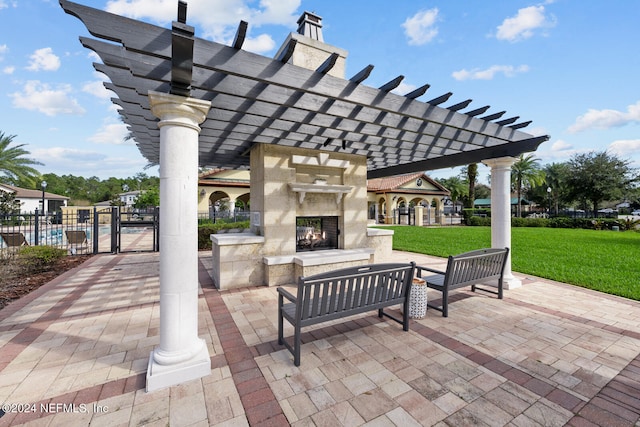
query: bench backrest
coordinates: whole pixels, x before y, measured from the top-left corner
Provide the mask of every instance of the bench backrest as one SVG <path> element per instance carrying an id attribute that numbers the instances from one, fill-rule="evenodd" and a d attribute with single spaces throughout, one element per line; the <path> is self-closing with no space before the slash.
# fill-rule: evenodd
<path id="1" fill-rule="evenodd" d="M 390 302 L 401 304 L 409 294 L 414 274 L 415 263 L 408 264 L 374 264 L 356 267 L 351 267 L 306 277 L 300 277 L 298 281 L 297 306 L 296 317 L 302 321 L 317 318 L 323 321 L 368 311 L 390 305 Z"/>
<path id="2" fill-rule="evenodd" d="M 503 273 L 508 255 L 509 249 L 492 248 L 476 250 L 453 256 L 449 256 L 445 279 L 445 284 L 448 288 L 463 286 L 476 283 L 480 280 L 486 280 L 500 278 Z"/>

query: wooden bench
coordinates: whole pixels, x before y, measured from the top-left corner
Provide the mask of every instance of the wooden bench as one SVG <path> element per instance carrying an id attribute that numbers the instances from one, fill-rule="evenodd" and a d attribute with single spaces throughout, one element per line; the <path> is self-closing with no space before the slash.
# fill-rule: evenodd
<path id="1" fill-rule="evenodd" d="M 417 276 L 424 279 L 428 287 L 440 291 L 442 295 L 442 303 L 440 307 L 428 303 L 427 306 L 442 312 L 442 317 L 448 317 L 448 295 L 450 291 L 463 287 L 471 285 L 472 291 L 478 289 L 498 295 L 499 300 L 503 298 L 503 277 L 506 261 L 509 253 L 509 249 L 492 248 L 476 250 L 453 256 L 449 256 L 446 271 L 442 271 L 421 266 L 417 266 Z M 497 291 L 478 287 L 477 283 L 482 283 L 493 279 L 498 279 Z M 424 276 L 423 272 L 433 273 Z"/>
<path id="2" fill-rule="evenodd" d="M 373 264 L 336 270 L 307 277 L 299 277 L 297 287 L 297 296 L 281 287 L 277 288 L 278 294 L 278 342 L 286 347 L 293 355 L 295 367 L 300 365 L 301 328 L 377 309 L 379 317 L 386 316 L 402 324 L 404 332 L 409 330 L 409 294 L 415 270 L 415 263 L 408 264 Z M 403 304 L 403 316 L 402 320 L 383 312 L 383 308 Z M 284 318 L 294 327 L 293 345 L 283 338 Z M 285 297 L 289 302 L 285 303 Z"/>

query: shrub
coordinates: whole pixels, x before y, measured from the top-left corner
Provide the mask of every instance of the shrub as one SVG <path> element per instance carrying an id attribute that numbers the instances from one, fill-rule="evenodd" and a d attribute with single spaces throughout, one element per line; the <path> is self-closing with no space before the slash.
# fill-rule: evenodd
<path id="1" fill-rule="evenodd" d="M 631 218 L 632 217 L 627 217 L 627 218 L 623 220 L 619 220 L 622 222 L 621 223 L 620 229 L 626 231 L 640 231 L 640 220 Z"/>
<path id="2" fill-rule="evenodd" d="M 467 221 L 467 225 L 472 226 L 490 226 L 491 224 L 491 219 L 490 217 L 470 216 Z"/>
<path id="3" fill-rule="evenodd" d="M 198 227 L 198 250 L 210 250 L 212 247 L 210 236 L 212 234 L 216 234 L 220 232 L 220 230 L 237 229 L 246 229 L 250 228 L 249 221 L 243 221 L 239 222 L 217 222 L 214 224 L 210 223 L 206 223 Z"/>
<path id="4" fill-rule="evenodd" d="M 466 208 L 462 210 L 463 220 L 465 224 L 470 225 L 475 225 L 471 223 L 471 218 L 476 217 L 490 217 L 491 213 L 490 209 L 480 208 L 476 208 L 472 209 L 470 208 Z"/>
<path id="5" fill-rule="evenodd" d="M 512 217 L 511 222 L 512 227 L 549 227 L 549 220 L 545 218 L 524 218 Z"/>
<path id="6" fill-rule="evenodd" d="M 29 272 L 39 272 L 49 270 L 56 262 L 56 261 L 66 256 L 67 252 L 65 249 L 56 248 L 51 246 L 25 246 L 20 248 L 17 255 L 18 262 Z"/>
<path id="7" fill-rule="evenodd" d="M 549 227 L 554 228 L 578 228 L 577 224 L 575 219 L 566 217 L 555 217 L 548 220 Z"/>

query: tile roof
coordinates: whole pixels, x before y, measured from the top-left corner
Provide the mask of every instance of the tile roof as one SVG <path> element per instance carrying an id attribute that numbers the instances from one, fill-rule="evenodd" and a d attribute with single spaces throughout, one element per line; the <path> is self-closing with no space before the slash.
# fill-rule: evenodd
<path id="1" fill-rule="evenodd" d="M 14 192 L 17 198 L 21 198 L 38 199 L 42 198 L 42 190 L 38 190 L 26 189 L 6 184 L 0 184 L 0 187 L 3 187 L 7 189 L 11 192 Z M 51 193 L 45 191 L 45 198 L 49 200 L 68 200 L 69 197 L 59 195 Z"/>

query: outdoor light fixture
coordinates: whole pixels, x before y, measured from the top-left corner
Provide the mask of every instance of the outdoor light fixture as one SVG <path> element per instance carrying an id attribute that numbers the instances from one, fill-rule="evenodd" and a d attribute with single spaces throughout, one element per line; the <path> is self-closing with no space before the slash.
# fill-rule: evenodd
<path id="1" fill-rule="evenodd" d="M 203 197 L 206 195 L 206 192 L 203 188 L 200 192 L 200 196 Z"/>
<path id="2" fill-rule="evenodd" d="M 45 191 L 47 186 L 47 182 L 43 180 L 41 183 L 42 195 L 42 212 L 44 216 L 45 208 Z"/>
<path id="3" fill-rule="evenodd" d="M 549 187 L 547 188 L 548 200 L 549 218 L 551 215 L 551 197 L 552 189 L 553 188 Z"/>

